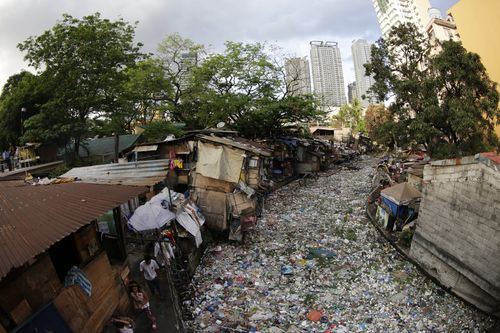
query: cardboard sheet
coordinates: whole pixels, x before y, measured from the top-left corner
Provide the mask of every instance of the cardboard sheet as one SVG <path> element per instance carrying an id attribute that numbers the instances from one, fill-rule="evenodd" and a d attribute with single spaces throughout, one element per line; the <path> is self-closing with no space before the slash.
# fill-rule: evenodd
<path id="1" fill-rule="evenodd" d="M 232 192 L 234 188 L 233 183 L 228 182 L 223 180 L 206 177 L 198 173 L 193 172 L 193 186 L 196 188 L 215 191 L 228 193 Z"/>
<path id="2" fill-rule="evenodd" d="M 237 193 L 227 193 L 229 207 L 231 207 L 232 213 L 238 215 L 251 215 L 255 214 L 255 200 L 252 198 L 248 198 L 244 193 L 241 192 Z"/>
<path id="3" fill-rule="evenodd" d="M 223 231 L 228 229 L 227 214 L 227 204 L 226 193 L 212 191 L 208 191 L 200 189 L 196 189 L 195 194 L 195 201 L 200 209 L 201 209 L 202 213 L 205 218 L 205 223 L 208 228 L 212 230 L 219 231 Z"/>

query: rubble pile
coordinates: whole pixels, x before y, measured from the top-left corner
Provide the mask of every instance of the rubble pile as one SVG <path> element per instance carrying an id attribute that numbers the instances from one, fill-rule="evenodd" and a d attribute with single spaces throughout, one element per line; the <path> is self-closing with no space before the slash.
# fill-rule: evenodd
<path id="1" fill-rule="evenodd" d="M 214 244 L 208 248 L 193 280 L 197 291 L 193 299 L 183 304 L 192 316 L 186 324 L 195 332 L 395 332 L 410 332 L 429 331 L 434 332 L 461 331 L 480 332 L 492 325 L 491 319 L 466 305 L 434 284 L 390 247 L 367 221 L 364 209 L 375 160 L 368 158 L 357 159 L 355 167 L 343 167 L 337 172 L 315 180 L 297 181 L 276 191 L 268 198 L 262 219 L 253 232 L 248 234 L 243 244 L 226 243 Z"/>

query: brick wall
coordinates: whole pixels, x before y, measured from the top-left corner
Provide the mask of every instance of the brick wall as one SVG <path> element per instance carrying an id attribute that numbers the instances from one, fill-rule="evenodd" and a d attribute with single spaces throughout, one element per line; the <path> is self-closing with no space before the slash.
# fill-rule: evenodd
<path id="1" fill-rule="evenodd" d="M 422 202 L 420 207 L 418 223 L 411 247 L 410 255 L 417 261 L 432 275 L 438 278 L 442 283 L 473 304 L 486 311 L 499 314 L 500 310 L 500 175 L 497 168 L 479 161 L 472 157 L 459 160 L 447 160 L 434 162 L 424 168 L 424 184 Z"/>

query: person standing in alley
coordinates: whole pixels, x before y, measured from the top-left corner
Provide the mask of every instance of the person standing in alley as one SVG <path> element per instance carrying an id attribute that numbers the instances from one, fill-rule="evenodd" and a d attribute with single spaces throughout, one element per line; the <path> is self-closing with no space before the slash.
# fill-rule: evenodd
<path id="1" fill-rule="evenodd" d="M 146 292 L 136 283 L 132 281 L 129 286 L 130 295 L 132 299 L 134 308 L 136 311 L 140 312 L 144 311 L 149 320 L 150 320 L 152 329 L 156 330 L 157 326 L 156 319 L 151 310 L 150 305 L 149 298 Z"/>
<path id="2" fill-rule="evenodd" d="M 3 151 L 2 156 L 3 161 L 5 162 L 7 166 L 9 171 L 12 171 L 12 166 L 10 157 L 10 153 L 7 149 Z"/>
<path id="3" fill-rule="evenodd" d="M 156 292 L 161 296 L 162 296 L 160 288 L 160 285 L 158 276 L 157 271 L 160 268 L 156 261 L 152 259 L 150 255 L 146 255 L 143 261 L 140 262 L 139 267 L 141 272 L 143 272 L 146 282 L 152 294 L 155 296 Z"/>

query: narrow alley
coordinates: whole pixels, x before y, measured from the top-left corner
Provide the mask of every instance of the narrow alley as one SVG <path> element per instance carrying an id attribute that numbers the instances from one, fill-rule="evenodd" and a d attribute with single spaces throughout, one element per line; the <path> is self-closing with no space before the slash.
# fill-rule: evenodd
<path id="1" fill-rule="evenodd" d="M 193 280 L 196 290 L 193 300 L 184 304 L 186 311 L 191 313 L 191 319 L 185 323 L 194 332 L 362 332 L 417 332 L 421 331 L 440 332 L 482 332 L 493 324 L 489 318 L 438 287 L 396 252 L 382 237 L 365 216 L 365 201 L 368 194 L 376 160 L 368 157 L 361 157 L 357 162 L 341 167 L 335 172 L 327 172 L 315 179 L 296 181 L 272 193 L 267 200 L 263 215 L 255 229 L 247 234 L 243 244 L 221 243 L 212 244 L 207 250 Z"/>

